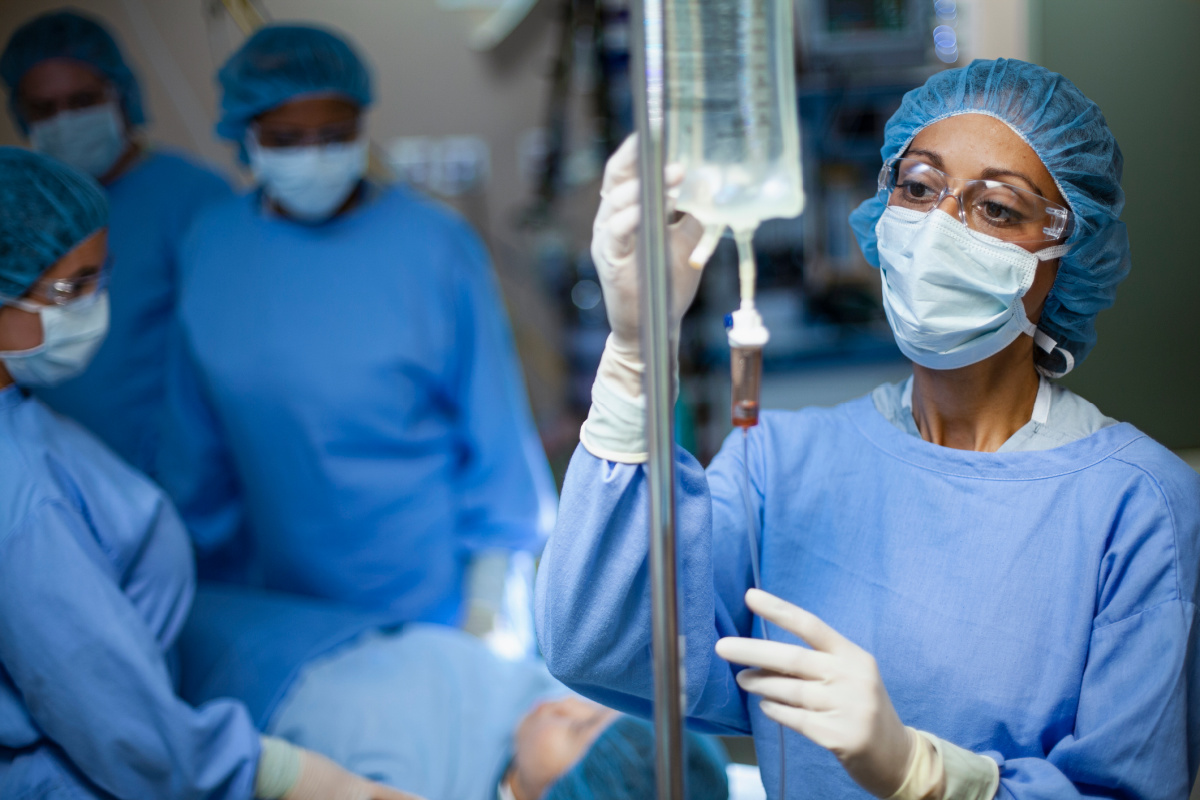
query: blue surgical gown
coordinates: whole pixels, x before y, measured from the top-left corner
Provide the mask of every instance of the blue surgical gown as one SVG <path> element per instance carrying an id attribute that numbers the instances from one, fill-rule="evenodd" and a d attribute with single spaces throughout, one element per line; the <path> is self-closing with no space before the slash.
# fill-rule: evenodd
<path id="1" fill-rule="evenodd" d="M 244 700 L 265 731 L 326 755 L 356 773 L 432 800 L 495 800 L 497 782 L 512 753 L 514 729 L 535 703 L 570 693 L 536 660 L 503 660 L 470 634 L 438 625 L 409 624 L 393 630 L 379 624 L 371 615 L 319 601 L 232 587 L 202 586 L 181 640 L 183 694 L 197 704 L 225 695 Z"/>
<path id="2" fill-rule="evenodd" d="M 390 611 L 396 620 L 455 621 L 460 614 L 464 565 L 479 550 L 539 550 L 553 518 L 553 484 L 530 413 L 510 333 L 487 256 L 474 233 L 456 216 L 400 187 L 380 191 L 361 207 L 324 225 L 306 226 L 264 212 L 256 193 L 213 207 L 201 217 L 184 246 L 177 341 L 168 379 L 168 413 L 158 477 L 175 500 L 198 547 L 203 576 Z"/>
<path id="3" fill-rule="evenodd" d="M 1200 556 L 1200 475 L 1129 424 L 1112 425 L 1068 445 L 1036 452 L 982 453 L 944 449 L 898 429 L 865 397 L 835 408 L 766 413 L 748 436 L 750 501 L 760 526 L 762 588 L 806 608 L 873 655 L 902 722 L 994 759 L 1000 764 L 999 798 L 1138 797 L 1183 800 L 1200 760 L 1200 659 L 1196 613 Z M 643 467 L 602 461 L 580 448 L 568 469 L 557 526 L 543 556 L 537 589 L 538 636 L 552 673 L 584 694 L 626 711 L 649 714 L 652 689 L 646 481 Z M 735 430 L 706 472 L 684 451 L 676 453 L 682 634 L 686 636 L 687 713 L 694 724 L 715 732 L 753 733 L 768 792 L 779 784 L 778 728 L 735 683 L 736 668 L 712 652 L 718 637 L 762 635 L 742 598 L 752 579 L 743 482 L 743 435 Z M 786 735 L 787 785 L 794 798 L 867 798 L 829 753 L 793 731 Z M 796 643 L 798 639 L 771 626 L 771 638 Z"/>
<path id="4" fill-rule="evenodd" d="M 176 697 L 167 655 L 186 618 L 195 584 L 187 534 L 162 492 L 77 425 L 12 387 L 0 391 L 0 798 L 202 798 L 214 800 L 246 800 L 251 797 L 259 751 L 258 736 L 244 705 L 219 699 L 195 709 Z"/>
<path id="5" fill-rule="evenodd" d="M 156 149 L 106 188 L 110 204 L 109 249 L 114 262 L 110 285 L 111 318 L 107 337 L 84 373 L 54 388 L 36 390 L 36 394 L 54 409 L 79 421 L 127 461 L 145 472 L 153 471 L 158 429 L 155 423 L 162 410 L 168 334 L 176 303 L 177 285 L 177 247 L 200 209 L 231 194 L 223 178 L 183 156 Z"/>

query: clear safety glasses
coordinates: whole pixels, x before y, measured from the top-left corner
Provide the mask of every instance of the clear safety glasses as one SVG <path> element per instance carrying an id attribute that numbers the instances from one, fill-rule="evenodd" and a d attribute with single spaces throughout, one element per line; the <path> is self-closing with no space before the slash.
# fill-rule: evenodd
<path id="1" fill-rule="evenodd" d="M 47 121 L 62 113 L 88 110 L 110 102 L 116 102 L 120 99 L 118 94 L 110 88 L 88 88 L 60 98 L 32 98 L 24 96 L 18 101 L 26 120 L 32 124 Z"/>
<path id="2" fill-rule="evenodd" d="M 36 282 L 22 298 L 12 298 L 0 295 L 0 305 L 7 305 L 32 313 L 38 313 L 39 309 L 47 305 L 68 305 L 83 299 L 96 296 L 107 286 L 112 267 L 113 260 L 110 256 L 101 267 L 72 278 Z"/>
<path id="3" fill-rule="evenodd" d="M 360 137 L 361 124 L 359 118 L 355 118 L 314 129 L 299 128 L 294 126 L 284 126 L 270 125 L 257 122 L 251 125 L 250 133 L 261 147 L 271 149 L 287 149 L 303 147 L 323 147 L 354 142 Z"/>
<path id="4" fill-rule="evenodd" d="M 1070 210 L 1035 193 L 1007 183 L 993 180 L 969 180 L 953 178 L 919 159 L 893 158 L 886 161 L 878 177 L 879 199 L 888 205 L 926 213 L 939 207 L 949 195 L 957 201 L 960 221 L 971 229 L 1012 243 L 1051 241 L 1061 238 L 1067 231 L 1071 218 Z"/>

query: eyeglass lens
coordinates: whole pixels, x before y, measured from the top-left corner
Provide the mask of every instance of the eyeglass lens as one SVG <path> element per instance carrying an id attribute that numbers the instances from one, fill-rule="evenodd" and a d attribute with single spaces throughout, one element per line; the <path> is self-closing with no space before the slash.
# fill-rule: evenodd
<path id="1" fill-rule="evenodd" d="M 330 125 L 315 129 L 306 129 L 290 127 L 277 127 L 261 125 L 256 128 L 257 138 L 260 145 L 267 148 L 288 148 L 306 146 L 321 146 L 354 142 L 359 136 L 359 124 L 356 119 L 347 122 Z"/>
<path id="2" fill-rule="evenodd" d="M 105 269 L 98 268 L 91 272 L 68 279 L 61 279 L 46 283 L 36 285 L 31 293 L 52 304 L 59 305 L 67 304 L 97 291 L 105 275 Z"/>
<path id="3" fill-rule="evenodd" d="M 1003 182 L 988 180 L 958 180 L 950 178 L 940 171 L 921 161 L 910 159 L 898 159 L 889 173 L 887 184 L 888 204 L 927 213 L 943 203 L 947 195 L 955 196 L 965 223 L 974 230 L 1009 241 L 1052 240 L 1061 235 L 1065 226 L 1066 211 L 1037 194 Z M 961 192 L 953 192 L 952 184 L 961 185 Z"/>

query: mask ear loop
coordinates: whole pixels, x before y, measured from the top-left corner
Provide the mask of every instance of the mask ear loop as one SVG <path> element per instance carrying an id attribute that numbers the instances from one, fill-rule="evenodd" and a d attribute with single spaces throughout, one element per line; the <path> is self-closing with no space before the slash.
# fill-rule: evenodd
<path id="1" fill-rule="evenodd" d="M 1039 364 L 1035 366 L 1039 373 L 1049 379 L 1060 379 L 1073 370 L 1075 366 L 1074 356 L 1067 350 L 1059 346 L 1056 340 L 1051 337 L 1038 327 L 1032 334 L 1036 345 L 1047 354 L 1052 354 L 1056 349 L 1061 355 L 1065 368 L 1061 371 L 1056 371 Z M 1063 257 L 1072 249 L 1071 245 L 1065 243 L 1038 251 L 1034 254 L 1041 262 Z"/>
<path id="2" fill-rule="evenodd" d="M 1037 365 L 1036 368 L 1039 373 L 1050 379 L 1060 379 L 1073 370 L 1075 366 L 1074 356 L 1067 350 L 1059 346 L 1055 340 L 1039 328 L 1034 335 L 1035 344 L 1046 353 L 1050 354 L 1057 350 L 1062 356 L 1066 368 L 1061 371 L 1054 371 L 1042 365 Z"/>

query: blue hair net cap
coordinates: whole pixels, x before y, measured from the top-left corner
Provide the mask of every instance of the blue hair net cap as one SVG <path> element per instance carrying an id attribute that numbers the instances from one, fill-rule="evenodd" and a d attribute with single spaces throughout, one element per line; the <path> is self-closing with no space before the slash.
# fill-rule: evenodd
<path id="1" fill-rule="evenodd" d="M 15 32 L 0 56 L 0 76 L 9 88 L 9 106 L 13 117 L 24 133 L 28 133 L 28 123 L 21 114 L 17 96 L 18 83 L 31 69 L 43 61 L 62 58 L 78 61 L 97 71 L 116 87 L 127 122 L 134 127 L 146 122 L 139 84 L 126 63 L 115 39 L 97 20 L 73 11 L 59 11 L 40 16 L 25 24 Z"/>
<path id="2" fill-rule="evenodd" d="M 1017 60 L 974 61 L 967 67 L 940 72 L 905 96 L 899 109 L 888 122 L 881 154 L 884 160 L 901 155 L 920 131 L 939 120 L 966 113 L 983 113 L 1005 122 L 1028 143 L 1046 167 L 1073 212 L 1073 225 L 1067 241 L 1072 250 L 1060 258 L 1058 275 L 1044 308 L 1038 327 L 1072 355 L 1074 365 L 1082 362 L 1096 342 L 1095 316 L 1113 304 L 1117 287 L 1130 271 L 1130 250 L 1126 228 L 1119 218 L 1125 199 L 1120 183 L 1123 165 L 1122 153 L 1098 106 L 1065 77 L 1036 65 Z M 869 263 L 879 266 L 875 228 L 886 206 L 876 197 L 863 202 L 850 216 L 850 224 Z M 1056 374 L 1070 368 L 1059 356 L 1038 352 L 1039 365 Z"/>
<path id="3" fill-rule="evenodd" d="M 655 769 L 655 739 L 652 723 L 624 714 L 604 730 L 581 760 L 550 787 L 543 800 L 642 800 L 656 796 Z M 713 739 L 688 731 L 685 736 L 686 760 L 686 787 L 688 800 L 727 800 L 729 795 L 725 766 L 727 762 L 721 747 Z"/>
<path id="4" fill-rule="evenodd" d="M 95 180 L 48 157 L 21 148 L 0 147 L 0 295 L 11 298 L 21 297 L 41 275 L 75 247 L 108 224 L 109 207 L 106 195 Z"/>
<path id="5" fill-rule="evenodd" d="M 369 106 L 372 100 L 370 73 L 365 64 L 346 41 L 329 31 L 316 27 L 293 25 L 273 25 L 260 29 L 231 57 L 217 75 L 223 93 L 221 103 L 221 118 L 216 129 L 220 137 L 242 144 L 249 124 L 254 118 L 299 96 L 324 93 L 340 94 L 361 107 Z"/>

